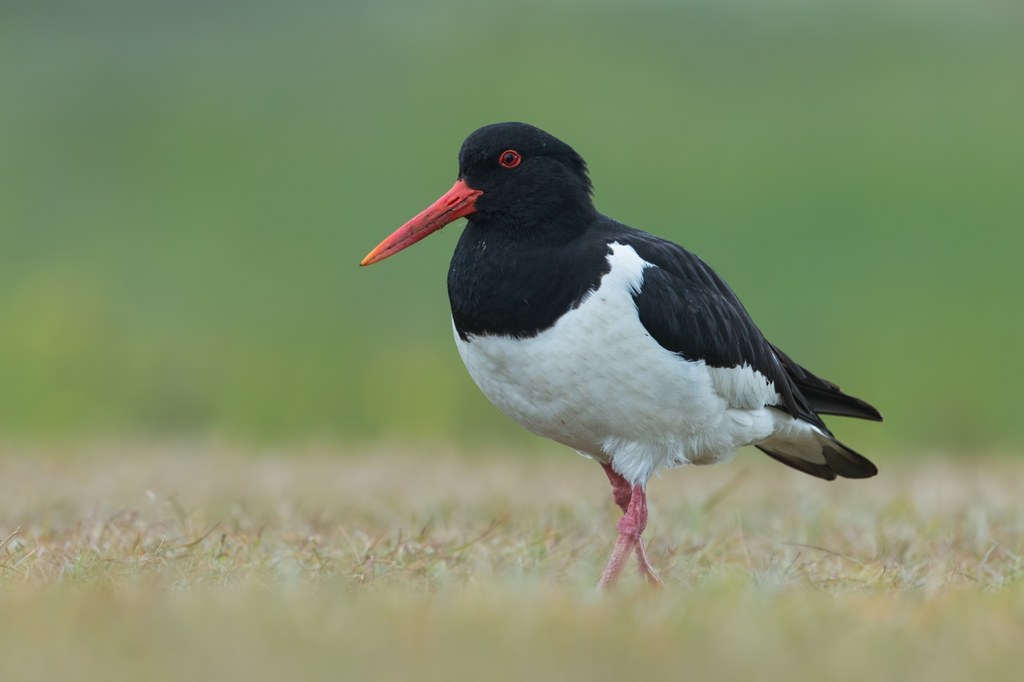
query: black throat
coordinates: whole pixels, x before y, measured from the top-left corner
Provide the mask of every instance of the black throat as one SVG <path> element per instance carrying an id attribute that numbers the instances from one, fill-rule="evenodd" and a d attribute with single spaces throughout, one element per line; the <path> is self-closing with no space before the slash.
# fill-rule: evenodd
<path id="1" fill-rule="evenodd" d="M 609 267 L 607 262 L 608 246 L 601 229 L 594 229 L 605 219 L 590 208 L 589 212 L 565 214 L 544 223 L 525 225 L 503 220 L 481 220 L 474 215 L 463 232 L 453 255 L 448 275 L 448 289 L 454 325 L 462 340 L 469 340 L 470 335 L 499 335 L 521 338 L 532 337 L 549 328 L 564 314 L 577 306 L 587 293 L 596 288 Z"/>

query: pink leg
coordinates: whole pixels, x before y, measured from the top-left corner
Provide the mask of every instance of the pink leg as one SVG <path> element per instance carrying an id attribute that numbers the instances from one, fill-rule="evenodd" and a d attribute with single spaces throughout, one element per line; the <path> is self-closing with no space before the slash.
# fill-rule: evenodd
<path id="1" fill-rule="evenodd" d="M 613 489 L 613 498 L 624 514 L 618 525 L 619 535 L 611 557 L 599 583 L 601 587 L 611 586 L 617 579 L 629 554 L 635 552 L 640 573 L 652 584 L 659 586 L 662 582 L 648 560 L 641 536 L 646 526 L 647 520 L 646 493 L 641 485 L 633 487 L 608 464 L 602 464 Z"/>
<path id="2" fill-rule="evenodd" d="M 612 468 L 611 464 L 601 464 L 612 486 L 612 491 L 613 499 L 617 506 L 625 513 L 631 499 L 632 493 L 632 488 L 626 480 Z"/>

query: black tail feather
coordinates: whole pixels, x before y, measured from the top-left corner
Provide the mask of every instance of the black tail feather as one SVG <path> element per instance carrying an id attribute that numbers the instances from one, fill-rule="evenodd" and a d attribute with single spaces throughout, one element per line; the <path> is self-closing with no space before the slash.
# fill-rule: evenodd
<path id="1" fill-rule="evenodd" d="M 757 448 L 774 459 L 788 466 L 813 476 L 827 480 L 834 480 L 837 474 L 826 464 L 813 463 L 801 458 L 786 453 L 777 447 L 758 444 Z"/>
<path id="2" fill-rule="evenodd" d="M 838 385 L 817 376 L 799 364 L 773 345 L 772 347 L 794 384 L 806 400 L 808 405 L 815 413 L 849 417 L 882 422 L 882 416 L 877 409 L 865 401 L 842 392 Z"/>
<path id="3" fill-rule="evenodd" d="M 878 410 L 868 403 L 858 398 L 842 393 L 837 386 L 833 386 L 828 390 L 823 390 L 804 384 L 798 383 L 800 390 L 807 399 L 810 406 L 817 414 L 823 414 L 856 418 L 874 421 L 883 421 L 882 417 Z"/>
<path id="4" fill-rule="evenodd" d="M 878 472 L 876 465 L 863 456 L 825 434 L 817 436 L 821 447 L 819 456 L 825 459 L 824 463 L 809 461 L 806 445 L 794 447 L 794 444 L 778 441 L 759 444 L 755 447 L 780 462 L 805 473 L 827 480 L 833 480 L 838 477 L 857 479 L 874 477 Z"/>
<path id="5" fill-rule="evenodd" d="M 863 456 L 837 441 L 833 441 L 823 445 L 823 453 L 830 469 L 837 475 L 841 477 L 856 479 L 874 477 L 878 472 L 876 465 Z"/>

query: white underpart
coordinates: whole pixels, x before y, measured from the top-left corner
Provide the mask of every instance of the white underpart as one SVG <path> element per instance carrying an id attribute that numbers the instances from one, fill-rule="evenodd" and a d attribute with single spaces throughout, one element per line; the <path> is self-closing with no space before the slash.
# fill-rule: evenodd
<path id="1" fill-rule="evenodd" d="M 641 324 L 632 295 L 642 287 L 644 269 L 654 266 L 640 258 L 633 248 L 613 241 L 608 259 L 610 269 L 594 291 L 550 328 L 527 340 L 485 334 L 455 341 L 472 379 L 497 407 L 531 431 L 564 444 L 602 462 L 606 462 L 633 484 L 645 484 L 658 468 L 692 464 L 710 464 L 730 458 L 736 448 L 774 437 L 808 443 L 808 459 L 823 462 L 811 426 L 771 407 L 780 401 L 774 385 L 752 367 L 713 368 L 700 361 L 689 361 L 659 345 Z"/>

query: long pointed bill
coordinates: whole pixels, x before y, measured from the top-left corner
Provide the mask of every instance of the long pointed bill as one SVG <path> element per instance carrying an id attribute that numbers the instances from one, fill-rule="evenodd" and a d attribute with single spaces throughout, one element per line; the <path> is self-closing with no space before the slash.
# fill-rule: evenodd
<path id="1" fill-rule="evenodd" d="M 461 178 L 453 187 L 436 201 L 385 239 L 362 260 L 360 265 L 365 266 L 381 261 L 419 241 L 453 221 L 476 211 L 475 202 L 483 192 L 469 187 Z"/>

